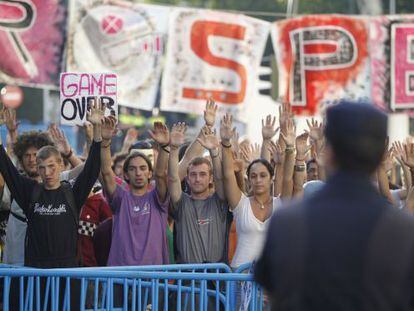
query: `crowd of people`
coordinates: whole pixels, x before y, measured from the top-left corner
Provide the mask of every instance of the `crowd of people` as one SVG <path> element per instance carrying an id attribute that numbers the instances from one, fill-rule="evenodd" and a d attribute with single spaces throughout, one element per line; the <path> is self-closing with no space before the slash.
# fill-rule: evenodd
<path id="1" fill-rule="evenodd" d="M 328 175 L 326 167 L 327 140 L 323 123 L 312 119 L 308 120 L 308 131 L 297 133 L 292 110 L 288 103 L 281 103 L 277 118 L 270 115 L 262 120 L 262 145 L 253 144 L 247 139 L 241 140 L 233 124 L 232 116 L 227 114 L 220 120 L 216 120 L 217 106 L 212 99 L 207 101 L 204 113 L 205 124 L 194 139 L 186 141 L 186 123 L 178 122 L 170 127 L 157 121 L 149 131 L 150 140 L 137 140 L 138 132 L 134 129 L 128 130 L 122 150 L 112 150 L 111 141 L 117 131 L 117 121 L 113 116 L 105 117 L 103 104 L 97 99 L 91 105 L 84 128 L 87 142 L 82 155 L 76 153 L 59 127 L 53 123 L 46 131 L 18 132 L 18 121 L 14 110 L 4 107 L 0 113 L 0 123 L 7 128 L 7 141 L 0 150 L 0 187 L 3 234 L 3 263 L 41 268 L 141 265 L 161 265 L 175 263 L 227 263 L 234 269 L 258 259 L 263 249 L 271 217 L 287 200 L 311 197 L 323 188 Z M 414 210 L 413 174 L 414 170 L 414 143 L 410 140 L 390 143 L 384 138 L 385 153 L 380 164 L 371 175 L 371 183 L 386 200 L 396 208 Z"/>

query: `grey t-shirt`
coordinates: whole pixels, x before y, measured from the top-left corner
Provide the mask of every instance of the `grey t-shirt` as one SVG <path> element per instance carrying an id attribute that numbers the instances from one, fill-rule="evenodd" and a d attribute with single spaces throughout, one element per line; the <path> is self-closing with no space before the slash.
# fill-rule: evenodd
<path id="1" fill-rule="evenodd" d="M 194 200 L 190 196 L 183 192 L 181 198 L 174 206 L 173 216 L 175 221 L 175 228 L 176 232 L 175 239 L 178 263 L 186 263 L 227 262 L 228 235 L 229 221 L 230 214 L 227 202 L 220 199 L 216 193 L 203 200 Z"/>

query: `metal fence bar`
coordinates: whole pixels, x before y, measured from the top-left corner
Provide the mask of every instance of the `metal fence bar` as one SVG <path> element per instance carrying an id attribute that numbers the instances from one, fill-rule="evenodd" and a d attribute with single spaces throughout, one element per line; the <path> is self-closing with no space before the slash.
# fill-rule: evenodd
<path id="1" fill-rule="evenodd" d="M 249 310 L 262 310 L 264 305 L 268 306 L 263 297 L 263 291 L 254 282 L 251 274 L 243 273 L 232 273 L 226 264 L 208 264 L 204 265 L 188 265 L 152 266 L 153 270 L 148 267 L 139 267 L 135 270 L 129 267 L 86 268 L 58 269 L 41 269 L 21 267 L 7 267 L 0 264 L 0 280 L 4 278 L 3 301 L 4 310 L 10 310 L 9 295 L 10 297 L 11 278 L 15 278 L 17 282 L 15 288 L 20 289 L 19 302 L 19 310 L 44 310 L 48 308 L 55 310 L 71 310 L 71 295 L 79 295 L 81 310 L 112 310 L 120 307 L 114 295 L 119 292 L 123 299 L 122 310 L 135 310 L 138 304 L 138 310 L 146 310 L 149 305 L 155 310 L 169 310 L 169 299 L 176 297 L 176 311 L 184 308 L 205 310 L 212 306 L 219 311 L 222 304 L 227 311 L 232 309 L 238 282 L 250 283 L 252 291 L 249 306 Z M 242 272 L 250 269 L 250 265 L 239 267 L 238 272 Z M 25 292 L 25 279 L 27 279 L 27 287 Z M 35 301 L 36 308 L 32 309 Z"/>

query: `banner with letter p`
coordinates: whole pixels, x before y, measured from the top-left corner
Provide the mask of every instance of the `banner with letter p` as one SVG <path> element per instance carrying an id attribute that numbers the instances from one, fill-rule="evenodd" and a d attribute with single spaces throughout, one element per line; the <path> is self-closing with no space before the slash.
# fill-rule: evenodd
<path id="1" fill-rule="evenodd" d="M 340 98 L 359 99 L 367 99 L 371 97 L 370 84 L 370 62 L 367 45 L 369 37 L 369 20 L 362 18 L 334 15 L 317 15 L 308 16 L 276 22 L 272 30 L 272 37 L 279 70 L 279 95 L 291 103 L 296 113 L 315 114 L 318 110 L 319 106 L 336 100 Z"/>
<path id="2" fill-rule="evenodd" d="M 83 125 L 86 120 L 87 113 L 90 107 L 90 101 L 98 97 L 105 106 L 105 116 L 114 115 L 116 118 L 118 114 L 117 93 L 117 75 L 110 73 L 78 73 L 67 72 L 61 73 L 60 80 L 61 124 L 72 125 Z"/>

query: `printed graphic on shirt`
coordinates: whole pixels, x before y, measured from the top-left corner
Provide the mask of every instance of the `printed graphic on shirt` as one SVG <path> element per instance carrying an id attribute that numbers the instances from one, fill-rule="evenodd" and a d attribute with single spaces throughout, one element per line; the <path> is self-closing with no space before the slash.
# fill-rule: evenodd
<path id="1" fill-rule="evenodd" d="M 79 222 L 78 234 L 93 237 L 95 231 L 97 227 L 97 225 L 93 223 L 81 220 Z"/>
<path id="2" fill-rule="evenodd" d="M 67 212 L 66 205 L 64 204 L 59 204 L 59 206 L 57 207 L 53 207 L 53 204 L 49 204 L 47 205 L 43 204 L 35 203 L 34 208 L 34 213 L 36 213 L 43 216 L 51 216 L 60 215 Z"/>
<path id="3" fill-rule="evenodd" d="M 139 213 L 141 215 L 149 214 L 150 212 L 150 206 L 149 202 L 146 202 L 142 207 L 138 205 L 133 206 L 133 211 Z"/>
<path id="4" fill-rule="evenodd" d="M 210 224 L 211 220 L 210 218 L 207 218 L 203 219 L 197 219 L 197 224 L 200 225 L 206 225 Z"/>

